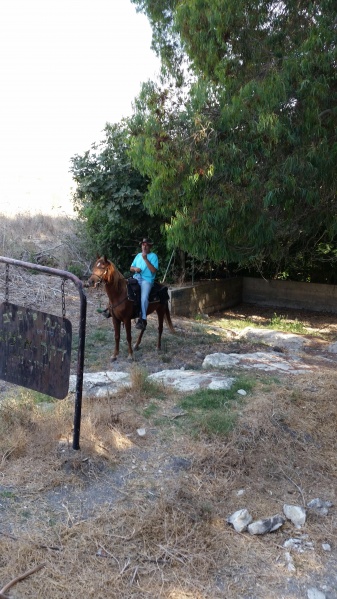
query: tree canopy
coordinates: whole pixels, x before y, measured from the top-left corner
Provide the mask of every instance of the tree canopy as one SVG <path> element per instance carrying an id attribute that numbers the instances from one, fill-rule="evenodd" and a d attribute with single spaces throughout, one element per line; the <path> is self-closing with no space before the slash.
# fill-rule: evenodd
<path id="1" fill-rule="evenodd" d="M 236 263 L 276 277 L 287 270 L 304 272 L 315 263 L 336 261 L 337 212 L 336 191 L 337 140 L 336 13 L 334 0 L 287 0 L 281 1 L 241 0 L 131 0 L 148 16 L 153 28 L 155 50 L 162 55 L 169 76 L 161 84 L 145 83 L 135 105 L 135 113 L 130 122 L 132 162 L 149 182 L 145 204 L 151 212 L 159 214 L 169 222 L 166 227 L 169 244 L 182 248 L 197 257 Z"/>
<path id="2" fill-rule="evenodd" d="M 107 124 L 104 130 L 104 139 L 100 142 L 92 145 L 91 149 L 87 151 L 82 155 L 76 155 L 71 159 L 72 163 L 71 170 L 76 187 L 73 197 L 74 206 L 77 211 L 85 229 L 93 254 L 106 254 L 123 271 L 128 270 L 132 256 L 139 247 L 139 243 L 144 235 L 152 237 L 156 244 L 156 249 L 166 256 L 166 246 L 162 239 L 161 230 L 163 219 L 151 216 L 143 204 L 143 197 L 148 187 L 148 179 L 140 174 L 138 170 L 133 167 L 127 153 L 128 147 L 128 138 L 125 122 L 113 125 Z"/>

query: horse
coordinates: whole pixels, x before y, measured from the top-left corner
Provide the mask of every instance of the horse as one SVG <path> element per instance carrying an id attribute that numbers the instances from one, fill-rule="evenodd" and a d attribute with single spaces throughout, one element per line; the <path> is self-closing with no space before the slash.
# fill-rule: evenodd
<path id="1" fill-rule="evenodd" d="M 96 288 L 102 283 L 104 283 L 106 292 L 109 299 L 109 311 L 113 321 L 115 340 L 115 349 L 110 361 L 116 361 L 119 351 L 121 322 L 125 326 L 128 349 L 128 359 L 134 359 L 132 346 L 131 325 L 131 321 L 138 316 L 136 302 L 128 298 L 127 279 L 121 274 L 113 263 L 107 259 L 105 255 L 96 260 L 86 286 Z M 172 323 L 167 298 L 163 304 L 159 299 L 152 301 L 150 293 L 150 301 L 147 314 L 157 313 L 158 321 L 158 328 L 157 349 L 161 350 L 161 340 L 163 329 L 163 323 L 164 319 L 172 333 L 176 333 Z M 133 350 L 138 350 L 145 330 L 141 330 Z M 165 289 L 163 285 L 159 285 L 161 289 Z"/>

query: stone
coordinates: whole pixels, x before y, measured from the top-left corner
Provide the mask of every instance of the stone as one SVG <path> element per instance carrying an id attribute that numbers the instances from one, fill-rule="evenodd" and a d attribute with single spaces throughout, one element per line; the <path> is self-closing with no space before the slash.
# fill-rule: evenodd
<path id="1" fill-rule="evenodd" d="M 227 518 L 227 523 L 232 524 L 235 530 L 240 533 L 246 531 L 248 526 L 252 521 L 252 517 L 248 511 L 246 508 L 235 511 L 232 515 Z"/>
<path id="2" fill-rule="evenodd" d="M 131 380 L 129 374 L 127 373 L 111 371 L 104 371 L 106 372 L 86 373 L 83 374 L 83 386 L 82 397 L 94 397 L 101 398 L 118 393 L 120 389 L 127 387 L 131 387 Z M 69 393 L 76 393 L 76 375 L 71 375 L 69 382 Z"/>
<path id="3" fill-rule="evenodd" d="M 291 554 L 289 552 L 285 552 L 285 559 L 287 567 L 287 570 L 290 572 L 295 572 L 296 570 Z"/>
<path id="4" fill-rule="evenodd" d="M 283 507 L 283 511 L 287 519 L 288 519 L 293 523 L 296 528 L 300 528 L 305 524 L 306 518 L 306 512 L 304 508 L 300 506 L 295 505 L 291 505 L 285 504 Z"/>
<path id="5" fill-rule="evenodd" d="M 315 512 L 317 514 L 321 516 L 325 516 L 328 515 L 329 510 L 333 505 L 334 504 L 330 501 L 325 501 L 319 498 L 316 498 L 307 503 L 307 507 L 311 510 Z"/>
<path id="6" fill-rule="evenodd" d="M 275 515 L 274 517 L 267 518 L 252 522 L 248 527 L 248 532 L 252 535 L 258 535 L 263 534 L 274 531 L 281 527 L 284 524 L 285 520 L 281 515 Z"/>
<path id="7" fill-rule="evenodd" d="M 301 349 L 307 343 L 306 339 L 299 335 L 291 333 L 287 333 L 279 331 L 252 327 L 247 327 L 239 333 L 239 338 L 244 338 L 251 341 L 259 341 L 271 346 L 276 346 L 278 352 L 284 348 L 290 349 L 294 351 Z"/>
<path id="8" fill-rule="evenodd" d="M 325 551 L 329 552 L 331 551 L 331 547 L 330 544 L 326 543 L 322 543 L 322 549 Z"/>
<path id="9" fill-rule="evenodd" d="M 236 392 L 239 394 L 243 396 L 247 395 L 247 393 L 244 389 L 240 389 Z"/>
<path id="10" fill-rule="evenodd" d="M 286 357 L 276 352 L 271 351 L 269 352 L 255 352 L 244 354 L 235 354 L 215 353 L 206 356 L 202 364 L 203 369 L 217 368 L 228 369 L 235 367 L 241 367 L 247 369 L 256 369 L 266 371 L 271 371 L 288 372 L 292 374 L 304 374 L 312 368 L 296 357 Z"/>
<path id="11" fill-rule="evenodd" d="M 307 592 L 308 599 L 326 599 L 326 597 L 325 593 L 322 592 L 316 588 L 309 588 Z"/>
<path id="12" fill-rule="evenodd" d="M 227 377 L 219 373 L 214 372 L 210 373 L 201 373 L 197 371 L 187 370 L 166 370 L 149 375 L 148 379 L 156 382 L 160 382 L 166 385 L 174 388 L 179 391 L 188 392 L 197 390 L 201 388 L 216 389 L 230 389 L 235 379 L 231 377 Z"/>

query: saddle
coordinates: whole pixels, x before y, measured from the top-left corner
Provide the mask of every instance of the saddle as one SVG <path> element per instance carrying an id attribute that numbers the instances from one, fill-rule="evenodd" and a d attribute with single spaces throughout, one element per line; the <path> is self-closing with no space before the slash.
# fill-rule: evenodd
<path id="1" fill-rule="evenodd" d="M 168 303 L 169 299 L 168 287 L 156 282 L 155 282 L 150 292 L 149 303 L 159 302 L 162 304 Z M 129 300 L 133 301 L 140 310 L 141 288 L 137 279 L 131 277 L 127 279 L 127 295 Z"/>

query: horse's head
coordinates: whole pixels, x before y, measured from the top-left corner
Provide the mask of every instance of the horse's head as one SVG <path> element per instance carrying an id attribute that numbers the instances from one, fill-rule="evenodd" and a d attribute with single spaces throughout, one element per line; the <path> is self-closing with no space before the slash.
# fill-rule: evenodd
<path id="1" fill-rule="evenodd" d="M 106 283 L 110 283 L 113 278 L 113 272 L 114 268 L 111 262 L 107 260 L 106 256 L 101 256 L 103 257 L 98 258 L 95 263 L 93 267 L 91 275 L 87 282 L 87 286 L 97 288 L 102 282 Z"/>

